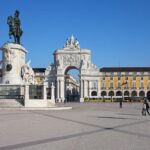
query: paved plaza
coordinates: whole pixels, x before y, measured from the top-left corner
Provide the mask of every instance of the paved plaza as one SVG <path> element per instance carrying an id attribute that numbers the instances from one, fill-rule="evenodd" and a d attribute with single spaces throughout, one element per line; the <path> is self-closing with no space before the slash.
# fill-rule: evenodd
<path id="1" fill-rule="evenodd" d="M 121 110 L 118 103 L 70 103 L 65 106 L 71 106 L 74 108 L 71 110 L 32 110 L 12 110 L 0 109 L 0 150 L 150 150 L 150 116 L 141 116 L 141 110 L 142 104 L 130 104 L 124 103 Z"/>

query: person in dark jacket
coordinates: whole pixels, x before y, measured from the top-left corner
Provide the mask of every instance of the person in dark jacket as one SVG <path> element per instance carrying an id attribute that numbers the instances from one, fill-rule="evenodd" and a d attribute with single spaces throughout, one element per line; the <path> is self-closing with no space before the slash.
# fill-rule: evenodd
<path id="1" fill-rule="evenodd" d="M 143 106 L 143 110 L 144 108 L 145 110 L 148 114 L 149 115 L 150 115 L 149 108 L 150 108 L 148 99 L 146 98 L 144 98 Z M 146 113 L 145 114 L 146 116 Z"/>

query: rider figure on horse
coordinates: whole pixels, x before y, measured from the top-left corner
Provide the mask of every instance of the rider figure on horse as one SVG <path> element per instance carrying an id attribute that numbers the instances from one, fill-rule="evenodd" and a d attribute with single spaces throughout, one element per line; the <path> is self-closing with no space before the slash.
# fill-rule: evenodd
<path id="1" fill-rule="evenodd" d="M 17 10 L 16 9 L 14 17 L 10 16 L 9 16 L 7 20 L 7 24 L 9 25 L 9 35 L 11 39 L 11 35 L 13 35 L 14 39 L 14 42 L 18 44 L 20 44 L 20 38 L 23 32 L 21 28 L 20 29 L 21 22 L 19 18 L 19 11 Z"/>

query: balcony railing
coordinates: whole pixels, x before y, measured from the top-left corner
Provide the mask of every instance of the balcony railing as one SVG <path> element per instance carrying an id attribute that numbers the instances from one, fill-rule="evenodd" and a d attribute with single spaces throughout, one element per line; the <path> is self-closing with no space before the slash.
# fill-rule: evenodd
<path id="1" fill-rule="evenodd" d="M 121 87 L 117 87 L 116 89 L 121 90 Z"/>
<path id="2" fill-rule="evenodd" d="M 143 87 L 138 87 L 140 88 L 134 87 L 122 87 L 124 88 L 120 87 L 115 87 L 117 88 L 111 87 L 107 88 L 105 87 L 101 87 L 101 90 L 108 90 L 106 89 L 111 90 L 123 90 L 121 89 L 126 90 L 141 90 L 150 89 L 150 87 L 145 88 Z M 97 89 L 95 88 L 90 88 L 93 89 Z"/>

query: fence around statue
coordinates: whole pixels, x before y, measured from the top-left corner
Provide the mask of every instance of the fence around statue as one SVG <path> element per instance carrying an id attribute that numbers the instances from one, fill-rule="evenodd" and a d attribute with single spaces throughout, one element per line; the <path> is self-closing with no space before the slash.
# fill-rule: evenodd
<path id="1" fill-rule="evenodd" d="M 51 100 L 51 88 L 47 88 L 47 86 L 45 85 L 19 85 L 1 84 L 0 87 L 0 100 L 10 100 L 8 101 L 14 100 L 18 101 L 22 106 L 29 107 L 48 107 L 49 103 L 49 102 L 55 104 L 55 99 Z"/>
<path id="2" fill-rule="evenodd" d="M 16 100 L 23 105 L 24 105 L 24 93 L 25 95 L 24 90 L 25 92 L 24 88 L 26 88 L 22 85 L 9 85 L 5 84 L 3 85 L 4 84 L 0 85 L 0 100 L 7 100 L 5 99 L 9 100 L 14 99 Z"/>

